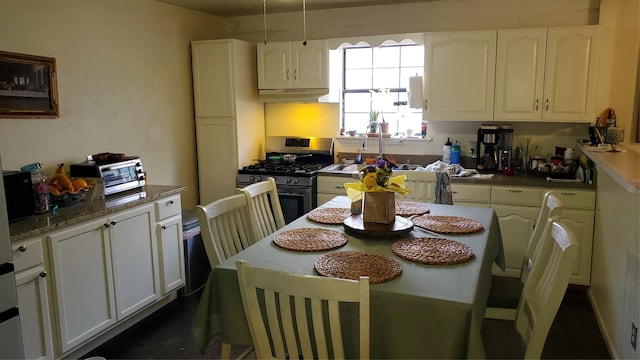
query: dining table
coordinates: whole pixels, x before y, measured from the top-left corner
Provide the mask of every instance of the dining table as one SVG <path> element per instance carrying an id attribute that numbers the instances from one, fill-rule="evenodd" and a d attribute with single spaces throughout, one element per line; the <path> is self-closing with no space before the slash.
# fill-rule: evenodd
<path id="1" fill-rule="evenodd" d="M 390 280 L 370 285 L 370 358 L 422 358 L 485 358 L 481 332 L 494 264 L 504 270 L 505 264 L 501 234 L 497 217 L 492 208 L 486 208 L 428 203 L 429 215 L 453 216 L 476 220 L 483 226 L 478 232 L 459 234 L 442 234 L 430 233 L 417 226 L 399 236 L 378 236 L 372 237 L 347 235 L 347 243 L 340 248 L 324 251 L 291 251 L 276 245 L 273 240 L 278 234 L 295 229 L 320 228 L 346 233 L 343 224 L 324 224 L 311 221 L 304 215 L 213 268 L 203 291 L 192 324 L 192 331 L 198 345 L 204 350 L 214 337 L 219 336 L 224 342 L 234 345 L 252 346 L 252 342 L 243 308 L 236 272 L 236 261 L 245 260 L 255 267 L 307 275 L 319 275 L 314 268 L 315 263 L 322 255 L 342 251 L 357 251 L 381 255 L 398 261 L 402 268 L 400 275 Z M 392 244 L 400 239 L 432 237 L 450 239 L 467 245 L 473 252 L 474 257 L 464 262 L 448 265 L 429 265 L 403 259 L 392 252 Z M 319 208 L 350 208 L 350 199 L 345 196 L 337 196 Z M 350 346 L 345 340 L 345 349 Z"/>

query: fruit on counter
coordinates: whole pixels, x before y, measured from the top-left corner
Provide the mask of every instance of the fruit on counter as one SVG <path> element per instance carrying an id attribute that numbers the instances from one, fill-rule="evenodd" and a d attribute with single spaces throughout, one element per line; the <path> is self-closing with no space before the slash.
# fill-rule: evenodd
<path id="1" fill-rule="evenodd" d="M 88 191 L 91 187 L 88 182 L 84 179 L 78 178 L 71 180 L 64 169 L 64 163 L 60 163 L 62 164 L 58 164 L 55 175 L 50 178 L 48 182 L 49 184 L 49 192 L 53 195 L 59 195 L 63 193 L 68 192 L 72 194 L 76 194 L 80 190 Z"/>

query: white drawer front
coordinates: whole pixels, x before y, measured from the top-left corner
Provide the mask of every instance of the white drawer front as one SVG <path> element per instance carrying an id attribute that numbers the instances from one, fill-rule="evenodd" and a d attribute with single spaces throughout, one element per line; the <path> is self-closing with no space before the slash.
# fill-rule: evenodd
<path id="1" fill-rule="evenodd" d="M 491 192 L 492 203 L 510 204 L 539 207 L 542 201 L 543 189 L 539 188 L 535 188 L 498 186 L 493 186 Z"/>
<path id="2" fill-rule="evenodd" d="M 560 195 L 563 202 L 563 206 L 566 208 L 583 209 L 591 210 L 595 209 L 596 192 L 588 190 L 561 189 L 557 189 L 556 192 Z"/>
<path id="3" fill-rule="evenodd" d="M 43 263 L 44 256 L 43 253 L 42 242 L 40 238 L 35 239 L 29 239 L 17 242 L 12 244 L 13 260 L 16 274 L 22 270 L 37 266 Z"/>
<path id="4" fill-rule="evenodd" d="M 180 195 L 173 196 L 161 199 L 155 203 L 156 209 L 156 216 L 158 221 L 172 216 L 181 214 L 181 200 Z"/>
<path id="5" fill-rule="evenodd" d="M 491 199 L 491 193 L 489 185 L 482 185 L 460 184 L 451 184 L 451 188 L 453 195 L 454 205 L 457 201 L 470 202 L 484 202 L 489 203 Z"/>
<path id="6" fill-rule="evenodd" d="M 356 179 L 345 177 L 338 177 L 322 176 L 318 176 L 318 193 L 333 194 L 342 195 L 346 195 L 346 191 L 344 187 L 344 183 L 360 181 Z"/>

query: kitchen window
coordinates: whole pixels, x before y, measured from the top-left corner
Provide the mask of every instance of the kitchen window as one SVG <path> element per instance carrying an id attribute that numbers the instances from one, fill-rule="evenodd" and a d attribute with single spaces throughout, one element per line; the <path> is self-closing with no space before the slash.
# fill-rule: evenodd
<path id="1" fill-rule="evenodd" d="M 390 134 L 405 133 L 407 129 L 419 134 L 421 128 L 422 114 L 420 109 L 410 109 L 408 103 L 408 93 L 409 77 L 423 74 L 424 58 L 424 45 L 412 44 L 396 44 L 377 47 L 365 46 L 343 47 L 342 106 L 342 127 L 348 131 L 352 130 L 363 134 L 369 121 L 369 112 L 373 109 L 382 113 L 379 119 L 390 123 L 389 130 Z"/>

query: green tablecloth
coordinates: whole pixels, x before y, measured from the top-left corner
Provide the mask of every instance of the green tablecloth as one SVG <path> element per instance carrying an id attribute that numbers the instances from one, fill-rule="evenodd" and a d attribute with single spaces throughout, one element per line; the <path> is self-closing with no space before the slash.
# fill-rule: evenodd
<path id="1" fill-rule="evenodd" d="M 475 258 L 463 264 L 442 266 L 416 264 L 397 257 L 391 250 L 391 244 L 397 239 L 360 239 L 349 235 L 347 245 L 334 251 L 357 250 L 384 255 L 399 260 L 403 267 L 403 272 L 398 278 L 379 284 L 372 284 L 370 288 L 371 316 L 371 358 L 485 358 L 481 335 L 481 328 L 491 281 L 491 269 L 494 262 L 504 269 L 504 258 L 498 221 L 493 209 L 433 204 L 428 204 L 432 215 L 448 215 L 461 216 L 477 220 L 485 227 L 481 232 L 461 235 L 449 235 L 445 237 L 466 243 L 475 253 Z M 235 262 L 241 259 L 247 260 L 253 266 L 303 274 L 314 274 L 314 261 L 328 252 L 296 252 L 284 250 L 273 244 L 271 235 L 217 266 L 212 272 L 203 293 L 192 326 L 193 333 L 201 347 L 205 348 L 214 336 L 221 335 L 225 342 L 240 345 L 251 345 L 251 339 L 244 314 L 236 275 Z M 343 231 L 342 226 L 317 224 L 308 220 L 303 216 L 277 232 L 307 227 L 319 227 Z M 323 207 L 349 207 L 348 197 L 340 196 L 323 205 Z M 415 228 L 408 236 L 419 237 L 431 236 Z"/>

